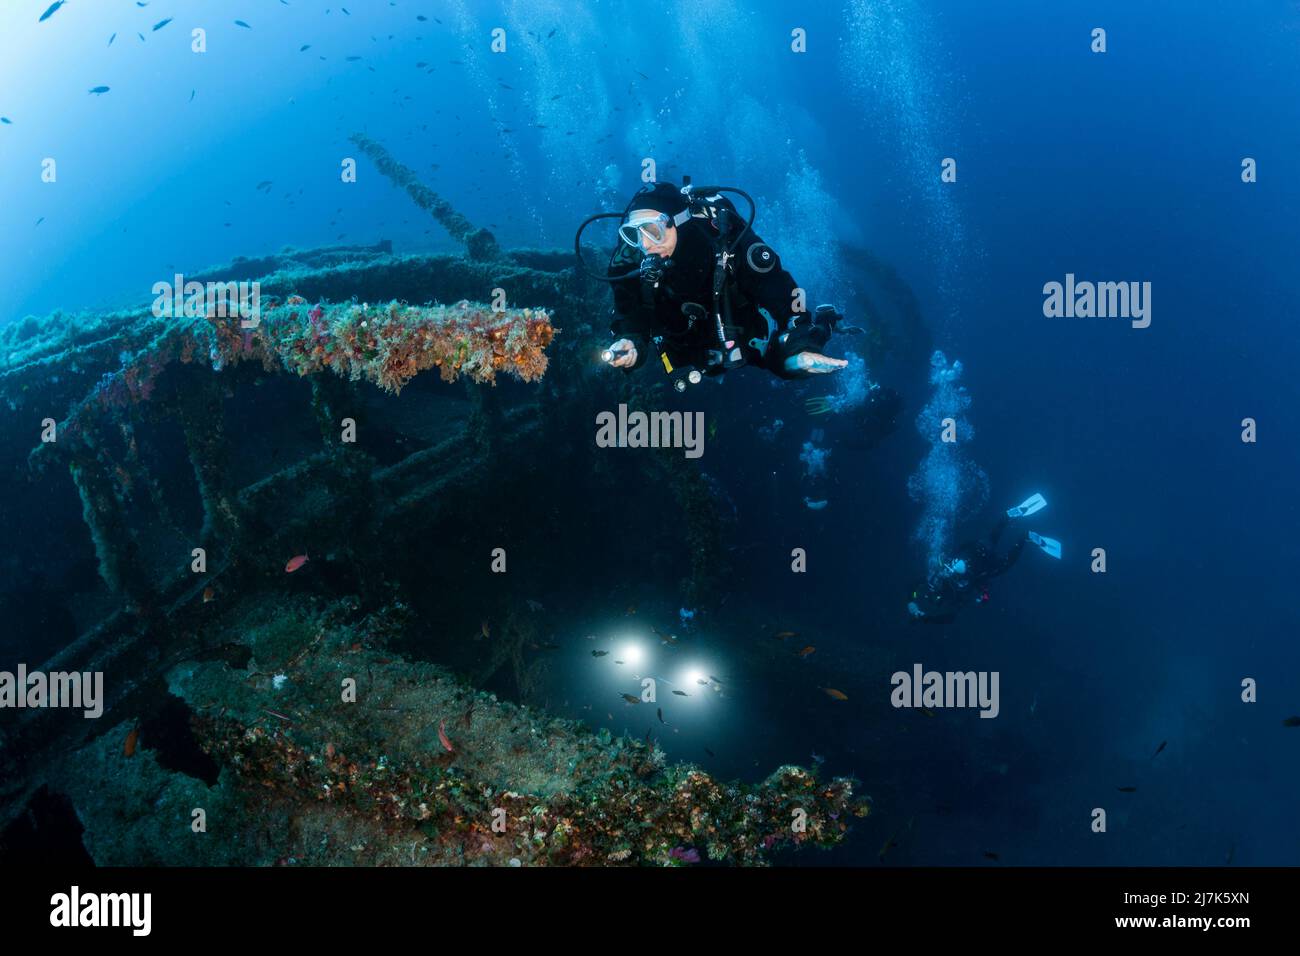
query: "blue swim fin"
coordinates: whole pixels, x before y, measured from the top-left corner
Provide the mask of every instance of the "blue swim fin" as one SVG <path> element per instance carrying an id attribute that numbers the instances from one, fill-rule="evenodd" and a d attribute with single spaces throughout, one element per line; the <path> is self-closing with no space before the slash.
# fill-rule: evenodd
<path id="1" fill-rule="evenodd" d="M 1033 532 L 1028 532 L 1028 537 L 1030 541 L 1041 549 L 1051 557 L 1058 559 L 1062 558 L 1061 543 L 1054 539 L 1043 536 Z"/>
<path id="2" fill-rule="evenodd" d="M 1043 496 L 1039 493 L 1035 493 L 1019 505 L 1008 510 L 1007 514 L 1009 518 L 1015 518 L 1028 516 L 1036 513 L 1046 507 L 1047 503 Z"/>

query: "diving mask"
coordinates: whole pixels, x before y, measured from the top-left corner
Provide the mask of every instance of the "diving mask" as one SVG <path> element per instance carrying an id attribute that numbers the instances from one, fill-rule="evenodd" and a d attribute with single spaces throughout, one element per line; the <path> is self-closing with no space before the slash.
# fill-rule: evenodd
<path id="1" fill-rule="evenodd" d="M 619 234 L 623 241 L 633 247 L 646 248 L 662 244 L 666 238 L 668 229 L 674 220 L 666 214 L 657 213 L 652 215 L 632 218 L 619 227 Z"/>

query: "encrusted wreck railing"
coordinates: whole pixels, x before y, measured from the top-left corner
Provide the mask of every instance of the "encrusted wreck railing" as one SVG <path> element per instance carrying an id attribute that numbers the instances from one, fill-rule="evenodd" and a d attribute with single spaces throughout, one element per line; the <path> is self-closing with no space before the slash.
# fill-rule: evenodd
<path id="1" fill-rule="evenodd" d="M 269 306 L 253 329 L 242 330 L 236 318 L 155 319 L 156 335 L 132 354 L 122 353 L 122 368 L 108 374 L 56 425 L 53 440 L 43 442 L 33 454 L 34 467 L 45 468 L 51 459 L 66 463 L 77 485 L 105 581 L 140 602 L 147 590 L 132 557 L 135 548 L 111 474 L 120 465 L 110 460 L 96 430 L 152 396 L 159 377 L 174 364 L 206 364 L 215 372 L 245 362 L 257 362 L 266 373 L 285 372 L 302 376 L 331 372 L 353 381 L 364 380 L 395 393 L 420 371 L 436 367 L 446 382 L 465 375 L 480 383 L 491 383 L 500 372 L 528 381 L 539 379 L 546 369 L 545 350 L 555 333 L 545 310 L 517 309 L 496 312 L 464 301 L 452 307 L 430 306 L 309 303 L 293 295 L 283 303 Z M 220 414 L 213 408 L 208 415 L 187 416 L 186 438 L 210 525 L 232 526 L 237 520 L 209 451 L 223 443 L 210 429 L 219 428 Z M 197 434 L 196 423 L 207 423 L 209 434 Z"/>
<path id="2" fill-rule="evenodd" d="M 419 180 L 415 172 L 394 159 L 384 147 L 362 134 L 358 133 L 349 137 L 376 165 L 380 172 L 406 191 L 416 204 L 430 213 L 456 239 L 464 243 L 471 259 L 495 259 L 500 257 L 501 252 L 494 236 L 488 230 L 476 227 L 447 201 Z"/>

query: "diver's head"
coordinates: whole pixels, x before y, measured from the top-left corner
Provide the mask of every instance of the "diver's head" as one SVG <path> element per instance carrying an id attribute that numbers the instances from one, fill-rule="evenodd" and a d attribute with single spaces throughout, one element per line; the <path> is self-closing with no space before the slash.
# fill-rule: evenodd
<path id="1" fill-rule="evenodd" d="M 677 227 L 691 218 L 689 204 L 678 188 L 668 183 L 657 183 L 653 187 L 640 191 L 631 203 L 635 208 L 630 210 L 619 229 L 622 240 L 647 254 L 671 257 L 677 246 Z"/>

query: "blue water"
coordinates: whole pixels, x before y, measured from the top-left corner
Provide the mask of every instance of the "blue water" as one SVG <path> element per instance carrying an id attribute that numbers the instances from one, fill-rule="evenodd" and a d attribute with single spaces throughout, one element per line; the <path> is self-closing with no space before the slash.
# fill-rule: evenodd
<path id="1" fill-rule="evenodd" d="M 352 132 L 369 133 L 505 245 L 564 249 L 586 214 L 623 205 L 651 156 L 662 179 L 736 183 L 759 200 L 756 228 L 815 299 L 861 304 L 863 289 L 842 260 L 841 243 L 871 249 L 914 289 L 936 348 L 962 361 L 975 437 L 960 451 L 988 476 L 988 504 L 952 517 L 955 535 L 984 533 L 1001 510 L 1040 490 L 1051 504 L 1032 526 L 1065 542 L 1062 563 L 1029 549 L 984 607 L 969 609 L 945 630 L 916 629 L 903 612 L 904 593 L 925 570 L 928 546 L 915 537 L 924 509 L 906 491 L 929 446 L 912 425 L 929 395 L 921 374 L 894 382 L 908 400 L 899 431 L 870 454 L 828 443 L 825 512 L 803 507 L 799 453 L 814 426 L 797 406 L 828 387 L 774 385 L 754 370 L 697 401 L 729 411 L 726 458 L 701 462 L 727 489 L 741 521 L 734 540 L 742 571 L 696 656 L 734 691 L 702 702 L 663 743 L 673 757 L 696 760 L 708 745 L 717 773 L 746 775 L 817 752 L 831 773 L 856 773 L 878 809 L 842 850 L 791 861 L 878 864 L 881 844 L 896 838 L 884 864 L 1025 864 L 1290 864 L 1300 856 L 1300 731 L 1281 724 L 1300 708 L 1294 568 L 1297 558 L 1294 287 L 1300 238 L 1294 158 L 1300 154 L 1300 9 L 1285 3 L 1063 2 L 631 3 L 511 2 L 331 1 L 72 1 L 39 24 L 46 0 L 11 0 L 0 12 L 0 170 L 0 323 L 62 309 L 146 302 L 153 282 L 246 254 L 390 238 L 398 252 L 460 248 L 361 158 L 359 183 L 339 179 Z M 930 718 L 889 708 L 889 674 L 918 662 L 935 669 L 1000 671 L 1003 709 L 995 721 L 957 710 Z M 1043 317 L 1042 287 L 1066 277 L 1152 283 L 1152 323 Z M 572 625 L 617 642 L 625 602 L 672 622 L 677 595 L 637 595 L 630 567 L 629 599 Z M 577 715 L 593 680 L 582 645 L 560 667 L 554 696 Z M 796 667 L 763 636 L 787 627 L 818 648 Z M 807 548 L 811 572 L 791 582 L 790 548 Z M 779 416 L 788 424 L 781 441 L 763 443 L 756 430 Z M 1108 809 L 1108 833 L 1090 832 L 1092 808 Z M 206 27 L 208 53 L 190 51 L 192 27 Z M 1242 158 L 1258 160 L 1258 183 L 1241 182 Z M 1108 572 L 1090 573 L 1089 552 L 1106 549 Z M 1240 701 L 1242 679 L 1259 681 L 1258 703 Z M 507 53 L 490 52 L 492 28 L 506 29 Z M 1092 28 L 1106 28 L 1107 52 L 1090 52 Z M 1259 441 L 1240 441 L 1245 417 L 1258 421 Z M 940 163 L 955 158 L 957 182 L 940 182 Z M 790 52 L 793 29 L 806 30 L 807 53 Z M 829 684 L 850 697 L 834 703 L 816 690 Z M 41 181 L 45 159 L 56 160 L 57 182 Z"/>

